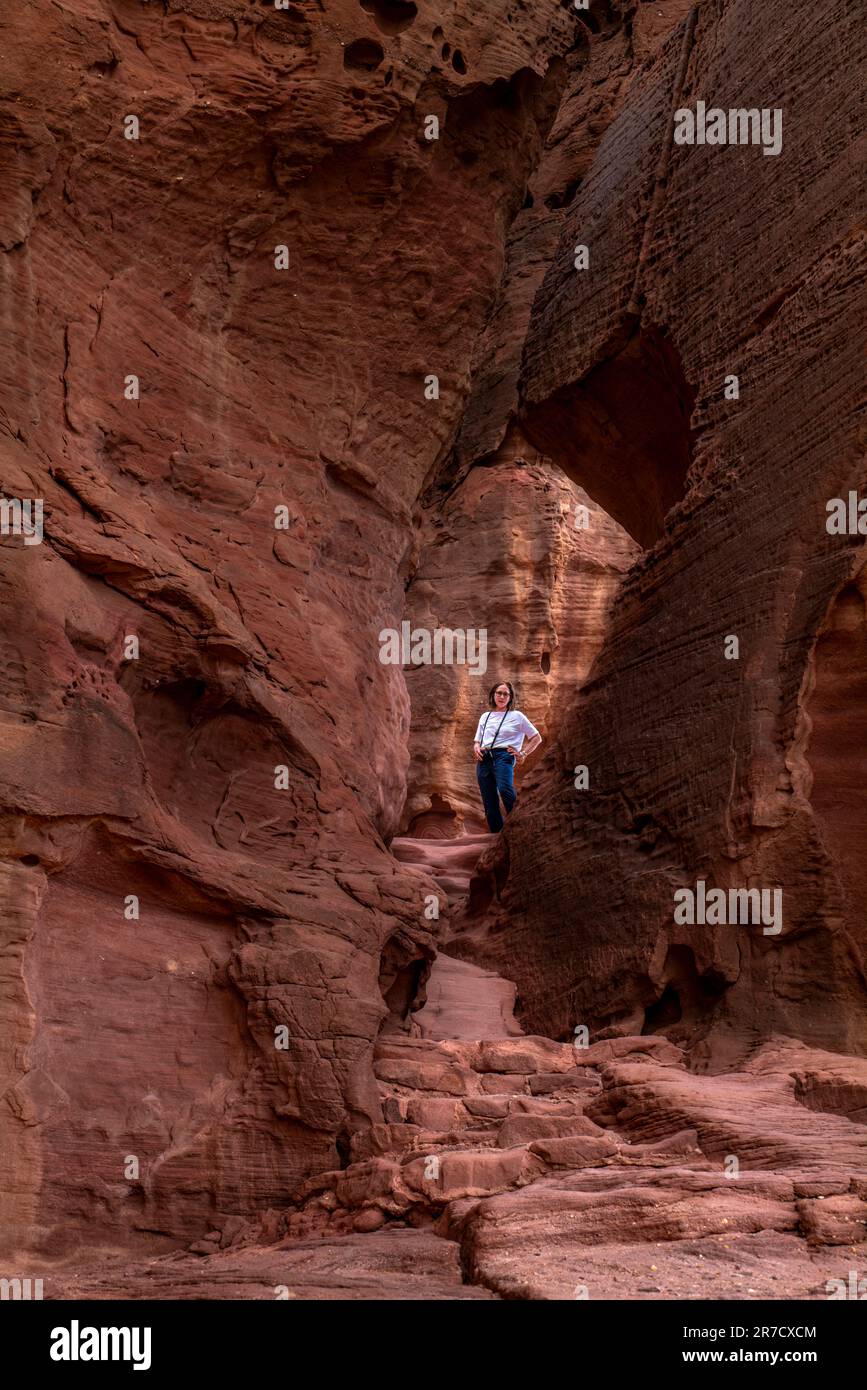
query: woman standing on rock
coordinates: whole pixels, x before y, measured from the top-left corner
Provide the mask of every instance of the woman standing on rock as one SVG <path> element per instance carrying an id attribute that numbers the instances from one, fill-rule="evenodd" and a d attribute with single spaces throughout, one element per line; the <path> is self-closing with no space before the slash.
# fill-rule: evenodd
<path id="1" fill-rule="evenodd" d="M 474 742 L 477 776 L 489 829 L 495 834 L 504 827 L 499 802 L 501 798 L 508 815 L 517 800 L 512 777 L 516 759 L 522 760 L 541 743 L 541 734 L 515 706 L 515 690 L 510 682 L 500 682 L 489 690 L 487 710 L 480 716 Z M 528 748 L 521 752 L 525 736 L 529 736 Z"/>

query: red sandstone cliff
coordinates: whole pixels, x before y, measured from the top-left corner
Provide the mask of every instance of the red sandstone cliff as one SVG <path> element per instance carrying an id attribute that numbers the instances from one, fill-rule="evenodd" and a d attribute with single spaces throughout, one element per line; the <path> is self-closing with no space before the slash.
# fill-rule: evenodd
<path id="1" fill-rule="evenodd" d="M 864 753 L 856 733 L 865 621 L 862 537 L 828 535 L 826 502 L 866 483 L 857 423 L 864 373 L 856 351 L 865 255 L 853 159 L 854 104 L 835 79 L 838 38 L 852 16 L 845 5 L 820 16 L 774 9 L 774 64 L 768 64 L 760 42 L 766 18 L 738 3 L 704 5 L 636 76 L 625 112 L 606 131 L 590 174 L 569 208 L 560 243 L 536 300 L 523 357 L 521 412 L 525 432 L 650 549 L 620 589 L 598 664 L 539 778 L 538 793 L 508 827 L 509 881 L 498 909 L 501 930 L 480 955 L 489 964 L 508 962 L 533 1029 L 564 1038 L 582 1020 L 592 1028 L 674 1025 L 677 1036 L 710 1035 L 705 1055 L 712 1061 L 741 1054 L 770 1029 L 839 1049 L 865 1050 L 865 908 L 854 838 L 865 824 Z M 758 106 L 775 106 L 785 85 L 787 144 L 776 159 L 743 149 L 677 146 L 668 139 L 674 110 L 703 98 L 728 108 L 750 90 Z M 783 892 L 785 925 L 781 935 L 672 925 L 672 889 L 700 879 L 725 888 L 776 884 Z M 545 874 L 546 848 L 566 839 L 572 848 L 569 877 Z M 576 794 L 556 772 L 580 762 L 591 767 L 591 794 Z M 571 248 L 589 242 L 597 273 L 575 273 Z M 547 988 L 547 971 L 559 969 L 571 986 L 555 994 Z M 739 659 L 725 659 L 727 636 L 739 637 Z M 739 399 L 725 397 L 728 375 L 739 378 Z"/>

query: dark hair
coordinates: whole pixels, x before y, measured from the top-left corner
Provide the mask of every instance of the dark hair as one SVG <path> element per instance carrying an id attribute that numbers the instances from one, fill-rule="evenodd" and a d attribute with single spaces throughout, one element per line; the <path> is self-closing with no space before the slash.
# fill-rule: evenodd
<path id="1" fill-rule="evenodd" d="M 496 708 L 494 696 L 495 692 L 500 685 L 507 684 L 510 694 L 507 710 L 511 709 L 515 707 L 517 697 L 515 688 L 511 682 L 499 680 L 489 689 L 488 700 L 488 704 L 492 709 Z"/>

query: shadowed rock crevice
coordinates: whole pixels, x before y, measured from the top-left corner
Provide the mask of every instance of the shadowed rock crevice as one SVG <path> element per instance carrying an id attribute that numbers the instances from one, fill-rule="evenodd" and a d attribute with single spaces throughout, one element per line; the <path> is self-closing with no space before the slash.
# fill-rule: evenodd
<path id="1" fill-rule="evenodd" d="M 811 727 L 805 755 L 813 775 L 811 800 L 825 846 L 839 874 L 845 905 L 845 923 L 860 952 L 862 964 L 867 956 L 867 568 L 863 568 L 836 596 L 815 645 L 812 668 L 812 690 L 806 708 Z M 862 750 L 863 757 L 853 757 L 853 747 Z"/>
<path id="2" fill-rule="evenodd" d="M 379 978 L 379 987 L 388 1012 L 380 1027 L 380 1035 L 407 1031 L 410 1025 L 410 1012 L 423 1006 L 425 998 L 424 989 L 430 973 L 432 953 L 427 956 L 420 954 L 415 944 L 403 934 L 396 934 L 386 942 L 381 955 Z"/>
<path id="3" fill-rule="evenodd" d="M 651 547 L 663 532 L 666 515 L 684 495 L 692 442 L 690 420 L 697 392 L 687 381 L 673 341 L 653 327 L 636 331 L 625 345 L 595 367 L 581 381 L 562 388 L 544 402 L 525 409 L 520 419 L 525 434 L 539 449 L 562 466 L 567 476 L 580 486 L 643 547 Z"/>
<path id="4" fill-rule="evenodd" d="M 698 1026 L 710 1027 L 715 1004 L 726 988 L 727 982 L 720 972 L 710 968 L 700 974 L 694 951 L 686 945 L 674 945 L 668 949 L 662 975 L 665 983 L 658 998 L 646 1007 L 642 1034 L 662 1034 L 677 1042 L 689 1038 L 691 1031 Z"/>
<path id="5" fill-rule="evenodd" d="M 418 12 L 417 5 L 411 0 L 360 0 L 361 7 L 371 15 L 380 31 L 388 35 L 396 35 L 411 27 L 417 17 Z"/>

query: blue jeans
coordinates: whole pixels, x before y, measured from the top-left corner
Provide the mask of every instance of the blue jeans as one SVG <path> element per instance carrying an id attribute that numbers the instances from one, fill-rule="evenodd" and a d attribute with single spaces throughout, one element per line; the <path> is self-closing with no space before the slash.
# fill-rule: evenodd
<path id="1" fill-rule="evenodd" d="M 481 792 L 487 821 L 490 831 L 496 833 L 502 829 L 504 824 L 499 805 L 500 797 L 506 809 L 506 814 L 510 813 L 516 801 L 513 779 L 515 757 L 504 749 L 496 749 L 493 753 L 493 760 L 486 758 L 476 764 L 477 778 Z"/>

